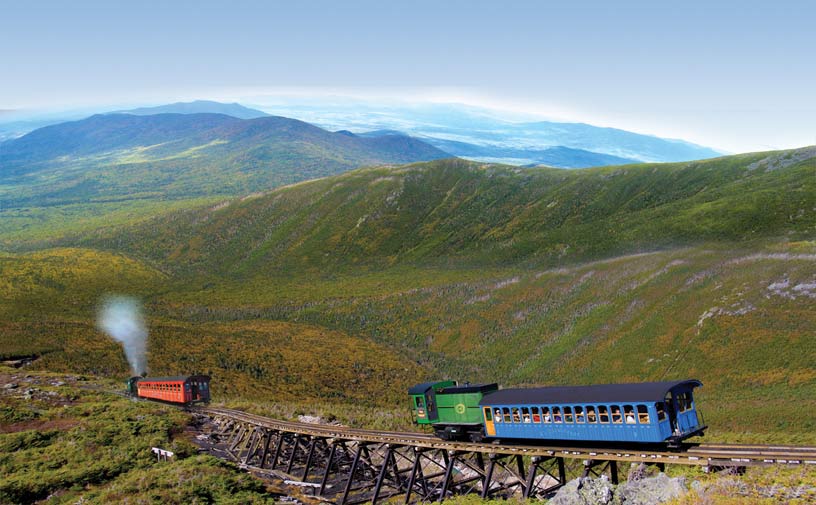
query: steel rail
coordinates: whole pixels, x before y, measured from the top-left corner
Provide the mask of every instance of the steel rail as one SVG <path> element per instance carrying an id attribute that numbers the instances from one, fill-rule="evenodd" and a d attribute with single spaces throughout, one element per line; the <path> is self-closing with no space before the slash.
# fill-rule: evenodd
<path id="1" fill-rule="evenodd" d="M 707 466 L 743 466 L 777 464 L 796 465 L 801 464 L 816 465 L 816 447 L 710 444 L 690 445 L 683 451 L 676 452 L 665 450 L 643 449 L 635 447 L 603 448 L 533 445 L 516 445 L 446 441 L 429 434 L 370 430 L 338 426 L 284 421 L 231 409 L 199 406 L 189 410 L 205 415 L 225 417 L 240 422 L 275 430 L 316 437 L 361 442 L 374 442 L 452 451 L 480 452 L 486 454 L 516 455 L 594 460 L 640 462 L 651 464 L 677 464 Z"/>

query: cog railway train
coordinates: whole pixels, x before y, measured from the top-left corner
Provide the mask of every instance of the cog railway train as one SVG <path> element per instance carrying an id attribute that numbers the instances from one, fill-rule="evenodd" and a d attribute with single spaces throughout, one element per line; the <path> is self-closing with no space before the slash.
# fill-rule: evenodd
<path id="1" fill-rule="evenodd" d="M 188 376 L 162 377 L 131 377 L 127 382 L 127 393 L 132 396 L 188 405 L 202 402 L 207 404 L 210 400 L 210 377 L 206 375 L 192 375 Z"/>
<path id="2" fill-rule="evenodd" d="M 437 436 L 446 440 L 539 440 L 556 441 L 666 444 L 676 449 L 684 439 L 703 434 L 706 427 L 697 411 L 693 397 L 693 388 L 703 386 L 700 381 L 691 379 L 668 382 L 660 382 L 531 388 L 499 389 L 497 384 L 458 384 L 454 381 L 427 382 L 408 389 L 415 421 L 419 425 L 432 425 Z"/>

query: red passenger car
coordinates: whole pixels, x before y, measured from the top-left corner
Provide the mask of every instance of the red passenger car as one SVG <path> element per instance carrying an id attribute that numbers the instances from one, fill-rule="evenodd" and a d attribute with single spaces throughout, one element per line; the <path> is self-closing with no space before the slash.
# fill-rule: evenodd
<path id="1" fill-rule="evenodd" d="M 164 377 L 147 377 L 134 380 L 138 397 L 155 399 L 169 402 L 185 404 L 210 401 L 210 377 L 206 375 L 194 375 L 190 376 Z"/>

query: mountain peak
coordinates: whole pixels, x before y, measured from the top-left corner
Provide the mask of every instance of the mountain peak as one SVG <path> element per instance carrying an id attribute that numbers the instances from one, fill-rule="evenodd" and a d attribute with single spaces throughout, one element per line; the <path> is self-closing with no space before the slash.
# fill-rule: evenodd
<path id="1" fill-rule="evenodd" d="M 116 111 L 113 113 L 123 113 L 135 115 L 152 115 L 164 113 L 190 114 L 205 113 L 212 113 L 223 114 L 242 119 L 250 119 L 267 116 L 268 114 L 259 110 L 246 107 L 237 103 L 224 103 L 207 100 L 196 100 L 189 102 L 178 102 L 170 104 L 148 107 L 144 107 L 126 110 Z"/>

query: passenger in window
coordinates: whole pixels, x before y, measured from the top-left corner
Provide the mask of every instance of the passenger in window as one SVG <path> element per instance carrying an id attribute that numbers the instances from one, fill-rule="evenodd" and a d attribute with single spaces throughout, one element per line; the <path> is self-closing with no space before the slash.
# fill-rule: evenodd
<path id="1" fill-rule="evenodd" d="M 502 422 L 501 411 L 501 410 L 497 408 L 495 411 L 494 420 L 495 418 L 496 422 Z"/>
<path id="2" fill-rule="evenodd" d="M 590 423 L 596 423 L 597 419 L 595 411 L 596 410 L 592 407 L 587 407 L 587 422 Z"/>
<path id="3" fill-rule="evenodd" d="M 634 410 L 632 406 L 627 404 L 624 408 L 625 416 L 625 422 L 628 424 L 636 424 L 636 420 L 634 414 Z"/>
<path id="4" fill-rule="evenodd" d="M 613 406 L 612 409 L 612 422 L 616 424 L 618 424 L 622 423 L 622 418 L 621 413 L 619 407 Z"/>
<path id="5" fill-rule="evenodd" d="M 544 407 L 542 411 L 543 411 L 543 419 L 544 423 L 551 423 L 552 419 L 548 408 Z"/>

